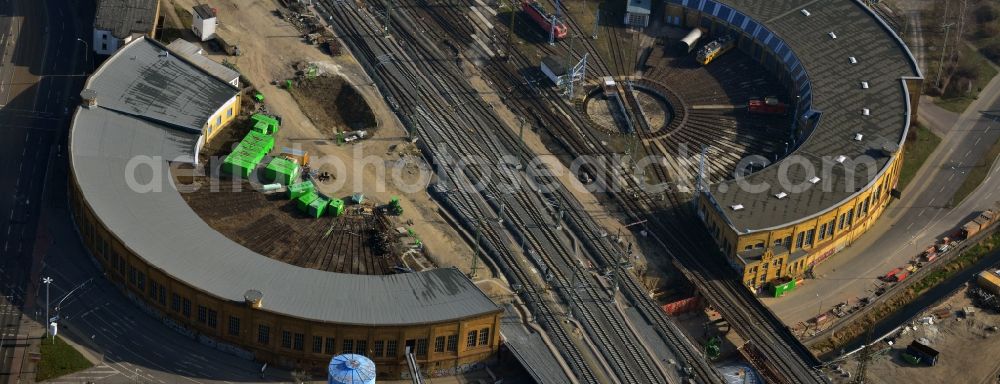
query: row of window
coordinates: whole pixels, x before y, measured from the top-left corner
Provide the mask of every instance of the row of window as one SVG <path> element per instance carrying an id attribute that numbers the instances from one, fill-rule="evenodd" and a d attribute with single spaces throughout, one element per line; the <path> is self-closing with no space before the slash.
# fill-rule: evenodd
<path id="1" fill-rule="evenodd" d="M 841 230 L 852 227 L 855 216 L 860 217 L 866 215 L 869 211 L 871 202 L 877 202 L 880 195 L 881 185 L 875 189 L 873 194 L 858 204 L 856 208 L 840 215 L 839 219 L 839 223 L 834 219 L 820 225 L 818 231 L 815 229 L 810 229 L 803 232 L 799 232 L 796 237 L 795 248 L 800 249 L 812 246 L 815 241 L 822 241 L 828 238 L 832 238 L 836 230 Z M 773 246 L 784 246 L 791 249 L 791 235 L 782 239 L 778 239 L 773 242 Z M 744 250 L 750 250 L 756 248 L 764 248 L 764 242 L 762 241 L 755 244 L 749 244 L 745 246 Z"/>
<path id="2" fill-rule="evenodd" d="M 213 128 L 218 127 L 222 125 L 222 116 L 220 115 L 216 117 L 215 125 L 209 124 L 207 128 L 206 136 L 211 136 L 213 129 Z M 229 107 L 227 111 L 227 115 L 226 113 L 227 118 L 231 118 L 233 115 L 234 111 L 233 107 Z"/>
<path id="3" fill-rule="evenodd" d="M 152 279 L 147 279 L 146 274 L 126 261 L 113 249 L 109 250 L 106 240 L 101 237 L 98 248 L 99 252 L 110 266 L 109 270 L 120 275 L 139 292 L 146 292 L 151 302 L 157 302 L 164 307 L 168 307 L 167 298 L 168 294 L 166 286 Z M 339 353 L 354 353 L 376 358 L 395 358 L 400 352 L 397 340 L 375 340 L 369 350 L 368 340 L 360 339 L 342 339 Z M 219 319 L 219 312 L 203 305 L 197 305 L 195 312 L 195 321 L 203 326 L 217 330 Z M 281 330 L 280 348 L 300 351 L 305 351 L 305 334 Z M 193 304 L 191 300 L 175 292 L 170 294 L 169 309 L 186 318 L 191 318 Z M 491 330 L 487 327 L 467 332 L 466 346 L 470 348 L 489 345 Z M 311 352 L 316 353 L 335 354 L 336 341 L 333 337 L 312 336 Z M 438 336 L 435 340 L 435 352 L 457 352 L 458 335 Z M 226 331 L 229 336 L 239 337 L 243 329 L 241 318 L 230 314 L 226 319 Z M 407 340 L 406 345 L 419 357 L 427 357 L 429 340 L 425 339 Z M 264 346 L 271 346 L 271 329 L 270 325 L 258 324 L 256 342 Z M 92 225 L 85 220 L 85 232 L 92 239 L 96 240 Z"/>

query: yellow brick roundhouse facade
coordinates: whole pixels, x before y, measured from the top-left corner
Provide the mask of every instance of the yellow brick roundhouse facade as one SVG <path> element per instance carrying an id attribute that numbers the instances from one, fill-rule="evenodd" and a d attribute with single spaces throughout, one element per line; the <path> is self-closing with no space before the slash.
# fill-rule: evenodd
<path id="1" fill-rule="evenodd" d="M 860 1 L 840 0 L 813 2 L 794 0 L 755 1 L 751 0 L 667 0 L 664 6 L 665 23 L 687 29 L 700 28 L 708 37 L 730 36 L 737 42 L 736 47 L 771 71 L 795 95 L 793 125 L 789 128 L 785 156 L 777 159 L 747 158 L 766 167 L 746 172 L 735 170 L 732 179 L 707 181 L 697 196 L 697 211 L 721 250 L 747 287 L 756 291 L 768 284 L 802 277 L 810 268 L 853 243 L 880 217 L 895 195 L 903 157 L 903 146 L 914 118 L 923 78 L 912 56 L 895 32 Z"/>

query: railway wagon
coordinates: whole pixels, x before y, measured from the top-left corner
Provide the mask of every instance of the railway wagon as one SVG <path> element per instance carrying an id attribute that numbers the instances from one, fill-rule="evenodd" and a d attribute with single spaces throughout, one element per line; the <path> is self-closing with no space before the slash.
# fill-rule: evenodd
<path id="1" fill-rule="evenodd" d="M 562 39 L 566 37 L 568 32 L 568 29 L 562 21 L 556 20 L 554 29 L 552 25 L 553 16 L 544 9 L 544 7 L 535 0 L 524 0 L 522 3 L 522 10 L 530 16 L 537 26 L 544 30 L 546 34 L 554 33 L 556 39 Z"/>
<path id="2" fill-rule="evenodd" d="M 735 41 L 732 36 L 726 35 L 708 43 L 698 51 L 696 57 L 697 61 L 703 65 L 707 65 L 716 58 L 735 47 Z"/>

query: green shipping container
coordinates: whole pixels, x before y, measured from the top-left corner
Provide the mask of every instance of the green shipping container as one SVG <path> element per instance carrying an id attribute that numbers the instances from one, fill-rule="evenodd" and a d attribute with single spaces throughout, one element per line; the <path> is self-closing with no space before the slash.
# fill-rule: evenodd
<path id="1" fill-rule="evenodd" d="M 297 200 L 297 206 L 299 210 L 305 213 L 308 213 L 308 208 L 311 203 L 319 198 L 318 194 L 314 192 L 310 192 L 301 196 Z"/>
<path id="2" fill-rule="evenodd" d="M 326 211 L 329 204 L 329 200 L 321 197 L 314 200 L 313 202 L 309 204 L 307 213 L 311 216 L 315 218 L 321 217 Z"/>
<path id="3" fill-rule="evenodd" d="M 280 127 L 280 123 L 274 118 L 270 116 L 262 114 L 255 114 L 250 117 L 255 123 L 255 129 L 258 124 L 262 124 L 265 128 L 264 129 L 271 134 L 276 133 Z"/>
<path id="4" fill-rule="evenodd" d="M 290 185 L 288 189 L 289 199 L 296 199 L 303 195 L 307 194 L 314 191 L 314 184 L 310 181 L 306 181 Z"/>
<path id="5" fill-rule="evenodd" d="M 293 162 L 287 159 L 279 157 L 275 157 L 270 162 L 265 169 L 265 177 L 274 182 L 289 185 L 297 178 L 299 171 L 299 166 Z"/>
<path id="6" fill-rule="evenodd" d="M 266 152 L 270 152 L 273 149 L 275 141 L 273 137 L 265 134 L 253 131 L 250 131 L 241 141 L 240 145 L 252 145 L 263 148 Z"/>
<path id="7" fill-rule="evenodd" d="M 263 122 L 256 122 L 252 128 L 252 132 L 254 132 L 269 135 L 273 133 L 271 127 L 267 124 Z"/>
<path id="8" fill-rule="evenodd" d="M 332 199 L 329 203 L 329 207 L 333 216 L 339 216 L 343 214 L 345 209 L 345 202 L 340 199 Z"/>
<path id="9" fill-rule="evenodd" d="M 256 167 L 256 164 L 240 156 L 233 156 L 232 154 L 225 159 L 222 166 L 222 171 L 232 175 L 246 178 L 251 174 Z"/>

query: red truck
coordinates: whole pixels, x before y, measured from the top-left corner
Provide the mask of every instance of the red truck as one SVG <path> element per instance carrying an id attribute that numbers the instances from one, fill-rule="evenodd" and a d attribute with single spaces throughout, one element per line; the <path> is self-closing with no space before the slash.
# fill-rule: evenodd
<path id="1" fill-rule="evenodd" d="M 771 115 L 786 115 L 788 111 L 788 104 L 782 103 L 775 97 L 766 97 L 762 99 L 753 99 L 748 101 L 747 108 L 748 112 L 752 114 Z"/>

